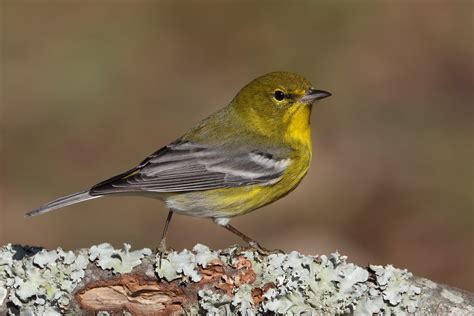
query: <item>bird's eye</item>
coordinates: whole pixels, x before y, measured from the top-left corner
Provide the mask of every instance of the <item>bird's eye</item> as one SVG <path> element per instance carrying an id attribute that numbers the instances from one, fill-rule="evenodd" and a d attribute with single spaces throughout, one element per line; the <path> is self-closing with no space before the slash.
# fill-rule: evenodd
<path id="1" fill-rule="evenodd" d="M 277 101 L 281 101 L 285 98 L 285 94 L 284 92 L 280 90 L 276 90 L 274 93 L 274 97 Z"/>

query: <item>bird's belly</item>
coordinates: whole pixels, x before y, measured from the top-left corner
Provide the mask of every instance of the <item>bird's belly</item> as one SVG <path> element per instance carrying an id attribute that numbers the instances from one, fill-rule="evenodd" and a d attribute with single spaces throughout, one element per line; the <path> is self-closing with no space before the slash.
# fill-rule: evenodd
<path id="1" fill-rule="evenodd" d="M 229 188 L 212 190 L 181 193 L 174 194 L 166 198 L 165 201 L 168 207 L 179 213 L 197 217 L 232 217 L 246 212 L 257 207 L 265 199 L 264 188 L 256 186 L 248 186 L 244 187 Z"/>

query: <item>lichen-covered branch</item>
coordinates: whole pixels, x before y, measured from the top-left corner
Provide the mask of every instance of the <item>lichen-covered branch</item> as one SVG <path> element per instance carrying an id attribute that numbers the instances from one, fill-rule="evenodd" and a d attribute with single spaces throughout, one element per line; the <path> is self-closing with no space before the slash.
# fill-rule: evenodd
<path id="1" fill-rule="evenodd" d="M 362 267 L 347 262 L 347 258 L 337 253 L 326 256 L 307 256 L 297 252 L 261 254 L 252 249 L 236 247 L 214 251 L 203 245 L 197 244 L 192 251 L 170 252 L 161 257 L 148 249 L 131 251 L 129 244 L 118 250 L 107 243 L 75 251 L 51 250 L 11 245 L 0 247 L 0 314 L 30 313 L 51 315 L 69 313 L 76 314 L 126 312 L 136 315 L 200 314 L 229 315 L 235 314 L 250 315 L 269 313 L 299 315 L 352 313 L 356 315 L 385 314 L 435 314 L 474 315 L 474 294 L 413 276 L 405 270 L 396 269 L 390 265 Z"/>

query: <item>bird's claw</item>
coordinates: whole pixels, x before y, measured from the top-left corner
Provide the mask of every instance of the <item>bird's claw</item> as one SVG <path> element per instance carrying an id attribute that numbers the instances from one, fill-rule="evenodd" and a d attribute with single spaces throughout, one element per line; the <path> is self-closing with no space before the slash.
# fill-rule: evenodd
<path id="1" fill-rule="evenodd" d="M 159 247 L 155 247 L 154 250 L 156 253 L 159 253 L 159 268 L 161 269 L 162 260 L 164 255 L 168 250 L 166 244 L 166 240 L 164 239 L 163 238 L 158 246 Z"/>
<path id="2" fill-rule="evenodd" d="M 250 247 L 257 251 L 259 254 L 267 256 L 275 252 L 275 250 L 269 250 L 263 247 L 257 242 L 253 240 L 248 243 Z M 279 251 L 281 250 L 276 250 Z"/>

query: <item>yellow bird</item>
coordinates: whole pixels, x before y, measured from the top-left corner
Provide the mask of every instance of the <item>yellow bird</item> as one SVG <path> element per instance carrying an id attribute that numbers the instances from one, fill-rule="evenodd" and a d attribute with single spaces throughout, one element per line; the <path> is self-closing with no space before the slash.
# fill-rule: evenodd
<path id="1" fill-rule="evenodd" d="M 84 191 L 56 199 L 25 215 L 33 216 L 76 203 L 108 195 L 140 195 L 159 198 L 165 202 L 169 210 L 160 245 L 160 251 L 166 250 L 166 235 L 173 213 L 199 217 L 212 218 L 214 222 L 239 236 L 253 247 L 263 249 L 259 244 L 230 225 L 229 221 L 232 217 L 248 213 L 281 198 L 296 188 L 307 172 L 312 156 L 310 125 L 310 117 L 313 103 L 317 100 L 330 96 L 329 92 L 318 90 L 306 79 L 300 75 L 288 72 L 272 72 L 255 79 L 240 90 L 230 104 L 205 119 L 180 138 L 150 155 L 137 166 L 130 170 L 99 183 Z"/>

